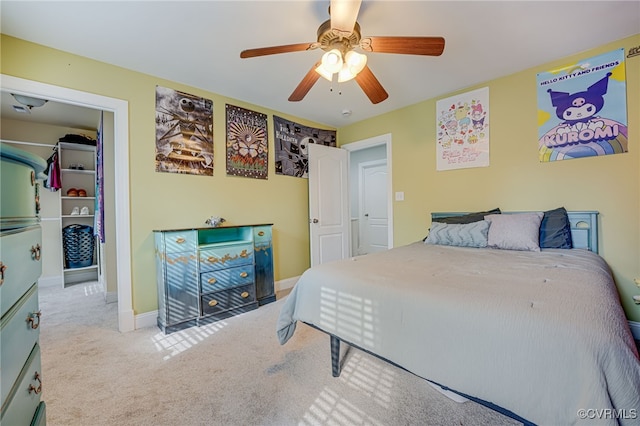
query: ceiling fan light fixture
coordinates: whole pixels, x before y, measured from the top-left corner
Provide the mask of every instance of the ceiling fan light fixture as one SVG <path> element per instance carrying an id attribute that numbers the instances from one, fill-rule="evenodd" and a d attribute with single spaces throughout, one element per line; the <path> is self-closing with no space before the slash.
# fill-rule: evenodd
<path id="1" fill-rule="evenodd" d="M 319 66 L 315 68 L 315 71 L 321 76 L 327 80 L 331 82 L 333 79 L 333 73 L 329 72 L 324 68 L 322 64 L 319 65 Z"/>
<path id="2" fill-rule="evenodd" d="M 343 65 L 343 61 L 341 52 L 337 49 L 332 49 L 324 54 L 322 57 L 322 67 L 328 72 L 332 74 L 340 71 Z"/>

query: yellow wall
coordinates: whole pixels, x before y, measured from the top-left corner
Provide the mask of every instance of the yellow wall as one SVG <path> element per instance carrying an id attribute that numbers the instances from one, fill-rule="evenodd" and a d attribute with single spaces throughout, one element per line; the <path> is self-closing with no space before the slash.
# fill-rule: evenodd
<path id="1" fill-rule="evenodd" d="M 393 191 L 405 191 L 405 201 L 394 202 L 394 242 L 396 246 L 412 242 L 426 235 L 432 211 L 475 211 L 499 207 L 504 210 L 545 210 L 563 206 L 570 210 L 596 210 L 600 212 L 600 253 L 612 267 L 626 313 L 629 320 L 640 321 L 640 306 L 633 303 L 632 296 L 640 294 L 640 289 L 635 286 L 633 279 L 640 276 L 640 149 L 640 56 L 626 59 L 629 142 L 629 153 L 548 163 L 539 163 L 537 149 L 537 119 L 536 74 L 623 47 L 626 55 L 629 49 L 640 45 L 640 34 L 560 60 L 449 94 L 442 98 L 482 87 L 490 87 L 490 167 L 436 172 L 435 126 L 436 98 L 339 129 L 339 140 L 341 145 L 387 133 L 392 133 Z"/>
<path id="2" fill-rule="evenodd" d="M 157 310 L 157 297 L 155 277 L 153 230 L 204 226 L 204 220 L 211 215 L 222 216 L 231 224 L 274 223 L 274 258 L 275 280 L 299 276 L 309 265 L 308 204 L 307 179 L 276 175 L 274 167 L 273 126 L 269 125 L 269 179 L 263 180 L 225 176 L 225 102 L 267 114 L 269 123 L 273 114 L 313 127 L 326 128 L 322 125 L 174 82 L 139 73 L 3 35 L 1 43 L 1 73 L 26 79 L 125 100 L 129 102 L 131 234 L 133 305 L 136 315 Z M 214 144 L 215 166 L 213 177 L 171 174 L 155 172 L 155 94 L 156 84 L 214 100 Z"/>
<path id="3" fill-rule="evenodd" d="M 299 275 L 309 266 L 308 192 L 306 179 L 275 175 L 273 159 L 273 129 L 270 125 L 270 143 L 269 180 L 263 181 L 226 176 L 224 157 L 224 104 L 229 103 L 268 114 L 270 124 L 273 111 L 191 87 L 76 56 L 2 35 L 1 73 L 129 101 L 130 142 L 132 259 L 133 298 L 136 315 L 157 309 L 152 229 L 200 226 L 205 218 L 213 214 L 225 217 L 232 224 L 274 222 L 275 270 L 277 280 Z M 564 206 L 570 210 L 598 210 L 601 214 L 600 252 L 612 267 L 628 318 L 640 322 L 640 307 L 632 304 L 631 295 L 640 293 L 633 283 L 633 278 L 640 276 L 640 187 L 638 142 L 640 138 L 640 56 L 626 60 L 629 130 L 629 153 L 549 163 L 539 163 L 537 154 L 536 73 L 618 48 L 628 49 L 640 45 L 640 34 L 562 60 L 462 90 L 458 93 L 486 86 L 490 87 L 491 140 L 490 167 L 439 172 L 435 170 L 435 99 L 427 101 L 339 129 L 339 141 L 343 144 L 391 132 L 393 140 L 393 191 L 405 191 L 405 201 L 394 203 L 395 246 L 415 241 L 426 234 L 432 211 L 480 210 L 499 206 L 505 210 L 543 210 Z M 214 104 L 215 177 L 204 177 L 158 173 L 154 172 L 155 136 L 155 85 L 168 87 L 212 99 Z M 315 123 L 282 114 L 282 116 L 310 126 L 323 127 Z"/>

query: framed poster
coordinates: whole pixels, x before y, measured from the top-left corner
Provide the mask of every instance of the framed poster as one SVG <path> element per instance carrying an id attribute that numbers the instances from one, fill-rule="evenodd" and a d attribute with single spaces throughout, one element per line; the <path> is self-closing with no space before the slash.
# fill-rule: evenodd
<path id="1" fill-rule="evenodd" d="M 487 87 L 437 101 L 436 106 L 437 115 L 436 120 L 437 137 L 436 142 L 436 167 L 438 171 L 464 168 L 485 167 L 489 165 L 489 91 Z"/>
<path id="2" fill-rule="evenodd" d="M 308 144 L 313 143 L 336 147 L 336 131 L 332 130 L 326 130 L 309 127 L 275 116 L 274 115 L 275 139 L 275 168 L 276 174 L 286 175 L 304 178 L 308 178 Z"/>
<path id="3" fill-rule="evenodd" d="M 213 150 L 213 101 L 167 88 L 156 86 L 156 150 L 155 163 L 157 172 L 179 173 L 212 176 L 214 163 Z"/>
<path id="4" fill-rule="evenodd" d="M 267 115 L 257 112 L 226 104 L 226 171 L 227 175 L 264 179 L 268 178 L 268 148 L 267 125 Z"/>
<path id="5" fill-rule="evenodd" d="M 624 153 L 628 151 L 627 109 L 626 98 L 626 80 L 623 48 L 537 75 L 538 127 L 538 153 L 540 162 L 549 162 L 570 159 Z"/>

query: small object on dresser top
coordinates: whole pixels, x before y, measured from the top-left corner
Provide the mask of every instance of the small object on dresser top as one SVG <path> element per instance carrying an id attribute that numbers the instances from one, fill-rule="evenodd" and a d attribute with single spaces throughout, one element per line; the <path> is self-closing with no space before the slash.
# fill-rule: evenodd
<path id="1" fill-rule="evenodd" d="M 204 223 L 212 227 L 218 227 L 222 225 L 222 223 L 226 222 L 225 218 L 214 216 L 210 216 Z"/>

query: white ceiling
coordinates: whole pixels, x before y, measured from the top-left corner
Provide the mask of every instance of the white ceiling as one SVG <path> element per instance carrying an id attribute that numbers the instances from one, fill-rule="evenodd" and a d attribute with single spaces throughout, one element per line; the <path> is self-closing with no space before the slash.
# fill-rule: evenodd
<path id="1" fill-rule="evenodd" d="M 373 106 L 354 80 L 338 85 L 320 78 L 302 102 L 289 102 L 287 98 L 323 52 L 316 50 L 245 59 L 240 59 L 239 54 L 243 49 L 316 41 L 317 27 L 327 19 L 329 0 L 313 1 L 23 1 L 1 0 L 1 33 L 202 89 L 335 127 L 341 126 L 581 52 L 640 32 L 640 1 L 363 1 L 358 20 L 364 36 L 443 36 L 447 41 L 441 57 L 370 53 L 368 65 L 389 94 L 389 99 Z M 2 97 L 2 114 L 8 113 L 6 101 Z M 343 109 L 353 111 L 350 117 L 342 116 Z M 56 110 L 51 103 L 40 109 Z"/>

